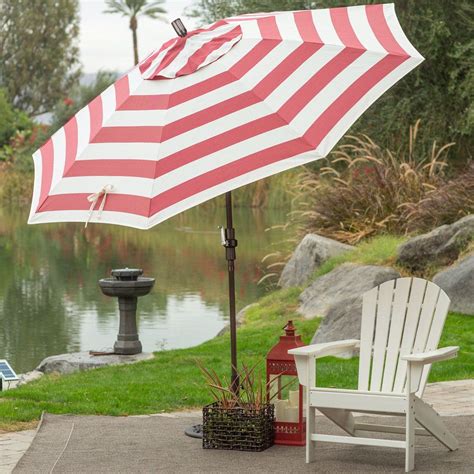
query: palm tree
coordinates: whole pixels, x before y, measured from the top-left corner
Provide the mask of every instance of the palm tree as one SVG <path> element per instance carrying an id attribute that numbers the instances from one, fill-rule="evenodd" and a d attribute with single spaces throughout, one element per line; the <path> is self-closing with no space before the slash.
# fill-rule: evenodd
<path id="1" fill-rule="evenodd" d="M 166 19 L 161 15 L 166 13 L 166 10 L 161 6 L 164 2 L 164 0 L 154 0 L 150 1 L 146 0 L 106 0 L 107 9 L 103 12 L 108 13 L 118 13 L 129 18 L 130 19 L 129 26 L 132 31 L 133 44 L 134 62 L 135 65 L 139 63 L 138 54 L 137 29 L 138 25 L 138 16 L 147 16 L 151 18 L 166 21 Z"/>

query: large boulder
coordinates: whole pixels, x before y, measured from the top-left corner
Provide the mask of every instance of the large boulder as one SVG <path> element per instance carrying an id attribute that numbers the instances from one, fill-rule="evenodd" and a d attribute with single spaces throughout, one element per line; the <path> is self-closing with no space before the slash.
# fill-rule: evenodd
<path id="1" fill-rule="evenodd" d="M 465 314 L 474 315 L 474 254 L 465 258 L 458 263 L 436 274 L 433 281 L 445 291 L 451 300 L 450 310 Z"/>
<path id="2" fill-rule="evenodd" d="M 354 249 L 352 246 L 341 243 L 337 241 L 314 234 L 307 234 L 302 240 L 296 248 L 292 256 L 284 268 L 280 277 L 278 285 L 284 288 L 303 285 L 311 276 L 315 269 L 319 267 L 327 260 L 332 257 Z"/>
<path id="3" fill-rule="evenodd" d="M 437 228 L 426 234 L 420 235 L 409 240 L 403 244 L 398 248 L 397 263 L 412 270 L 422 270 L 429 265 L 448 265 L 457 259 L 460 253 L 469 243 L 474 237 L 474 215 L 469 215 L 450 225 L 444 225 Z"/>
<path id="4" fill-rule="evenodd" d="M 361 265 L 348 263 L 339 266 L 330 272 L 316 279 L 309 287 L 304 290 L 300 296 L 300 303 L 299 312 L 309 319 L 316 317 L 326 317 L 333 309 L 334 305 L 345 306 L 354 299 L 360 298 L 363 293 L 386 281 L 400 277 L 400 274 L 392 268 L 372 265 Z"/>
<path id="5" fill-rule="evenodd" d="M 359 296 L 345 300 L 342 304 L 334 304 L 329 310 L 326 316 L 321 322 L 310 343 L 315 344 L 340 340 L 349 339 L 360 339 L 361 320 L 362 308 L 362 300 Z M 357 349 L 352 349 L 338 354 L 339 358 L 350 358 L 356 355 Z"/>
<path id="6" fill-rule="evenodd" d="M 304 291 L 300 298 L 302 304 L 298 310 L 308 318 L 318 316 L 324 317 L 311 342 L 319 343 L 345 339 L 360 339 L 362 304 L 362 294 L 386 281 L 398 278 L 400 274 L 391 268 L 367 265 L 344 264 L 338 267 L 331 272 L 315 280 L 313 284 Z M 353 356 L 356 351 L 349 350 L 339 355 L 339 357 L 348 358 Z"/>
<path id="7" fill-rule="evenodd" d="M 112 365 L 129 364 L 152 359 L 154 358 L 153 353 L 147 353 L 143 352 L 135 355 L 121 355 L 115 354 L 95 356 L 86 351 L 82 352 L 70 353 L 46 357 L 35 370 L 45 373 L 53 373 L 68 374 L 80 371 Z"/>

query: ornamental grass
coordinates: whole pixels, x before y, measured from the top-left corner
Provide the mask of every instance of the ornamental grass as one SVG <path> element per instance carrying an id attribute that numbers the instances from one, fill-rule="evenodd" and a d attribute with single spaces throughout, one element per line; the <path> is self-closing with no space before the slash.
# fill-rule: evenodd
<path id="1" fill-rule="evenodd" d="M 407 222 L 406 228 L 408 232 L 425 232 L 441 225 L 451 223 L 463 217 L 474 213 L 474 163 L 470 163 L 456 176 L 440 186 L 434 192 L 428 192 L 426 196 L 418 202 L 406 207 L 402 216 Z"/>
<path id="2" fill-rule="evenodd" d="M 395 153 L 378 145 L 366 135 L 346 137 L 345 143 L 336 149 L 323 167 L 318 170 L 308 167 L 300 174 L 295 198 L 296 210 L 292 212 L 291 219 L 299 234 L 313 232 L 348 243 L 354 244 L 365 238 L 386 233 L 401 235 L 425 229 L 440 222 L 452 222 L 472 210 L 472 194 L 458 189 L 459 181 L 473 179 L 459 177 L 451 182 L 447 180 L 447 154 L 452 143 L 440 146 L 434 142 L 429 152 L 418 147 L 419 121 L 410 129 L 409 144 L 406 149 Z M 441 201 L 444 203 L 438 216 L 437 207 Z"/>

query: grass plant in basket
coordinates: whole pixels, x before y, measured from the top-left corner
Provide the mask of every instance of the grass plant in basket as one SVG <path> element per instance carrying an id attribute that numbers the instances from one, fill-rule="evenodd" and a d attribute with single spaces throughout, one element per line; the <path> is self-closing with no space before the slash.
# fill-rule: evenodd
<path id="1" fill-rule="evenodd" d="M 268 388 L 261 373 L 257 370 L 258 364 L 252 367 L 242 364 L 242 368 L 238 370 L 239 390 L 234 392 L 230 379 L 219 376 L 214 370 L 205 368 L 198 360 L 198 365 L 205 378 L 208 388 L 215 402 L 203 407 L 203 449 L 222 449 L 248 451 L 262 451 L 273 445 L 274 435 L 274 407 L 267 395 Z"/>

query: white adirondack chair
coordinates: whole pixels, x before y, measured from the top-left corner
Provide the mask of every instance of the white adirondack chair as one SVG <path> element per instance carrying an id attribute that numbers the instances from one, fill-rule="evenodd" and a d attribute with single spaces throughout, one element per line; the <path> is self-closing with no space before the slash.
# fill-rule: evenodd
<path id="1" fill-rule="evenodd" d="M 455 358 L 460 347 L 437 348 L 444 325 L 450 301 L 446 293 L 433 283 L 417 278 L 402 278 L 386 282 L 364 294 L 360 340 L 346 340 L 312 345 L 288 351 L 295 357 L 300 384 L 305 385 L 305 400 L 307 417 L 306 448 L 306 463 L 313 462 L 315 454 L 315 442 L 329 442 L 400 448 L 405 450 L 405 472 L 414 470 L 415 434 L 431 434 L 450 450 L 458 449 L 457 440 L 448 430 L 435 410 L 421 399 L 432 362 Z M 316 359 L 326 356 L 332 356 L 356 347 L 360 347 L 358 390 L 347 390 L 316 387 Z M 406 416 L 406 427 L 378 424 L 360 423 L 353 416 L 353 412 L 388 415 Z M 345 431 L 349 436 L 316 434 L 315 408 Z M 405 440 L 381 439 L 360 436 L 366 432 L 405 433 Z M 415 421 L 419 423 L 422 428 L 415 428 Z"/>

